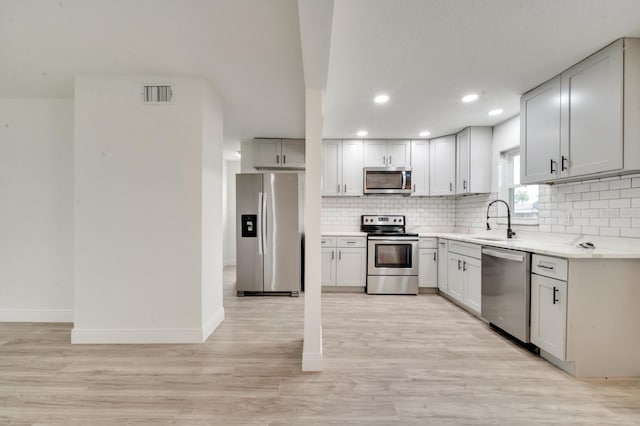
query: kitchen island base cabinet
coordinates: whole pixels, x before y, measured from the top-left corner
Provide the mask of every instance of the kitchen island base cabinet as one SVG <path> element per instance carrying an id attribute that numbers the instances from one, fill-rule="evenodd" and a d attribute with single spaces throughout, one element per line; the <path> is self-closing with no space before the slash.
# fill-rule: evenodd
<path id="1" fill-rule="evenodd" d="M 363 292 L 366 284 L 366 237 L 322 237 L 321 242 L 322 246 L 321 253 L 321 282 L 323 291 L 350 291 Z"/>
<path id="2" fill-rule="evenodd" d="M 531 336 L 541 349 L 541 356 L 571 374 L 580 377 L 640 377 L 640 334 L 637 329 L 640 322 L 640 310 L 637 305 L 640 298 L 640 285 L 637 278 L 640 274 L 640 259 L 559 259 L 568 262 L 566 286 L 559 280 L 532 274 L 532 320 Z M 532 272 L 539 262 L 535 254 L 532 258 Z M 557 302 L 553 304 L 554 289 Z"/>

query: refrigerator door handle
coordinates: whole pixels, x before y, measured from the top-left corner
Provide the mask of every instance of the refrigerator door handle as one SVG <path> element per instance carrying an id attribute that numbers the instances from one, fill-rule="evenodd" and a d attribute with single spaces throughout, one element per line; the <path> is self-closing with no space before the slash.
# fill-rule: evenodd
<path id="1" fill-rule="evenodd" d="M 263 216 L 263 192 L 258 192 L 258 222 L 259 226 L 258 239 L 258 252 L 261 257 L 263 254 L 263 240 L 262 236 L 264 225 L 263 220 L 262 214 Z"/>
<path id="2" fill-rule="evenodd" d="M 267 198 L 265 193 L 262 193 L 262 213 L 261 217 L 262 233 L 262 239 L 261 237 L 263 248 L 263 252 L 264 250 L 264 245 L 267 244 L 267 232 L 266 228 L 267 222 Z"/>

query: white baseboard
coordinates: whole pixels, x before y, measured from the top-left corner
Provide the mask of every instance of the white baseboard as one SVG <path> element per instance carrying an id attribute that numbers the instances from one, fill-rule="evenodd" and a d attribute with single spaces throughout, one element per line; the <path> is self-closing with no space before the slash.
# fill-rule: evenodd
<path id="1" fill-rule="evenodd" d="M 202 331 L 201 342 L 205 341 L 225 319 L 225 312 L 224 307 L 222 307 L 217 311 L 204 323 Z"/>
<path id="2" fill-rule="evenodd" d="M 68 323 L 73 322 L 73 309 L 0 309 L 0 322 L 38 322 L 61 323 Z"/>
<path id="3" fill-rule="evenodd" d="M 201 343 L 205 341 L 222 322 L 225 317 L 225 312 L 223 306 L 204 323 L 202 328 L 186 329 L 86 329 L 74 328 L 71 333 L 71 344 L 184 344 Z"/>
<path id="4" fill-rule="evenodd" d="M 322 371 L 322 361 L 323 359 L 322 352 L 303 352 L 302 361 L 302 371 L 309 372 L 317 372 Z"/>
<path id="5" fill-rule="evenodd" d="M 74 328 L 71 333 L 71 344 L 177 344 L 202 343 L 203 330 L 198 328 L 190 329 L 82 329 Z"/>
<path id="6" fill-rule="evenodd" d="M 306 342 L 303 343 L 302 367 L 302 371 L 309 372 L 317 372 L 322 371 L 322 363 L 323 359 L 322 348 L 322 326 L 320 326 L 319 343 L 314 350 L 306 350 Z M 313 344 L 308 346 L 314 346 Z M 316 350 L 317 347 L 320 350 Z"/>

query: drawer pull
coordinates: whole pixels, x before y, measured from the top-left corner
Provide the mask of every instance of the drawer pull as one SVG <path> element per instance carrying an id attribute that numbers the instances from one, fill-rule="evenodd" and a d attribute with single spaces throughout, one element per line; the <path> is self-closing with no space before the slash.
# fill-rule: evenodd
<path id="1" fill-rule="evenodd" d="M 550 270 L 555 270 L 555 267 L 553 266 L 549 266 L 541 264 L 536 265 L 540 268 Z"/>

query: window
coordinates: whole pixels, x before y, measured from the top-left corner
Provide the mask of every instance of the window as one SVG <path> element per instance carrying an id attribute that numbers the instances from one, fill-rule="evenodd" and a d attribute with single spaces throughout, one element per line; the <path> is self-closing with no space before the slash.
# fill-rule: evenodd
<path id="1" fill-rule="evenodd" d="M 500 188 L 499 196 L 510 204 L 513 222 L 520 224 L 529 224 L 534 225 L 538 223 L 538 185 L 520 185 L 520 156 L 519 149 L 501 152 L 501 159 Z"/>

